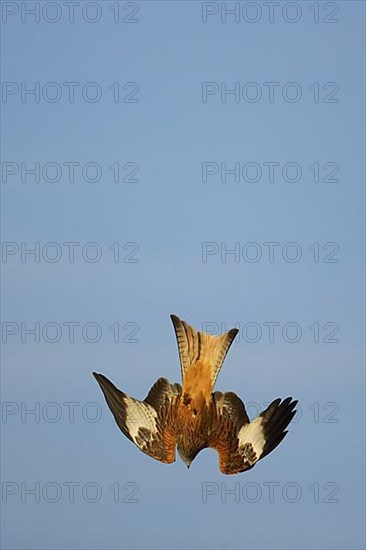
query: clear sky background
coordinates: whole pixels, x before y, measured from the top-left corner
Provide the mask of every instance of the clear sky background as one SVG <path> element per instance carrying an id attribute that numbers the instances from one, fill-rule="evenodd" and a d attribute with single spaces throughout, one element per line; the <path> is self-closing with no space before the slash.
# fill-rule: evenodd
<path id="1" fill-rule="evenodd" d="M 64 3 L 41 12 L 39 22 L 21 12 L 21 3 L 3 2 L 2 46 L 3 116 L 2 238 L 7 244 L 3 255 L 2 456 L 2 546 L 7 549 L 364 549 L 364 252 L 363 225 L 364 201 L 364 2 L 298 2 L 286 12 L 282 1 L 271 23 L 265 3 L 256 8 L 241 2 L 237 23 L 232 15 L 222 22 L 219 2 L 203 8 L 201 2 L 139 2 L 137 14 L 134 3 L 119 3 L 119 22 L 114 22 L 118 3 L 105 1 L 85 9 L 85 1 L 76 6 L 74 24 Z M 300 400 L 300 413 L 280 447 L 248 473 L 230 477 L 219 474 L 217 453 L 208 449 L 199 454 L 188 472 L 181 460 L 166 466 L 142 454 L 119 431 L 90 372 L 102 372 L 127 393 L 142 400 L 158 376 L 180 381 L 179 361 L 169 314 L 174 312 L 195 326 L 240 326 L 240 337 L 232 348 L 217 383 L 217 390 L 238 392 L 252 416 L 270 400 L 290 395 Z M 249 177 L 220 179 L 220 164 L 247 166 Z M 202 101 L 202 82 L 213 82 L 212 89 L 240 87 L 241 96 L 213 94 Z M 297 163 L 302 172 L 299 181 L 286 181 L 281 172 L 286 163 Z M 21 182 L 21 162 L 29 169 L 38 162 L 42 173 L 38 181 L 28 173 Z M 21 242 L 30 249 L 40 242 L 40 262 L 31 255 L 21 256 Z M 21 96 L 22 81 L 29 89 L 39 82 L 40 98 Z M 202 164 L 206 161 L 217 173 L 202 181 Z M 83 87 L 93 81 L 103 93 L 98 102 L 90 102 L 96 87 Z M 94 183 L 93 165 L 81 173 L 86 163 L 97 163 L 102 173 Z M 23 329 L 40 324 L 39 342 Z M 76 82 L 74 103 L 69 101 L 66 82 Z M 279 163 L 272 183 L 265 162 Z M 74 262 L 69 262 L 67 242 L 76 242 Z M 120 182 L 114 182 L 110 166 L 120 164 Z M 74 182 L 70 182 L 66 163 L 76 162 Z M 273 102 L 268 100 L 268 82 L 277 82 Z M 268 260 L 268 242 L 276 242 L 274 262 Z M 204 243 L 210 241 L 212 254 L 201 260 Z M 205 23 L 201 9 L 217 10 Z M 68 332 L 71 322 L 77 323 L 73 343 Z M 77 483 L 73 503 L 69 495 L 70 482 Z M 74 421 L 69 420 L 70 402 L 76 403 Z M 263 96 L 256 102 L 248 101 L 257 89 Z M 40 407 L 39 419 L 24 411 Z M 39 498 L 26 492 L 39 484 Z M 259 165 L 263 174 L 255 183 L 253 174 Z M 224 252 L 239 246 L 239 258 Z M 268 324 L 277 323 L 271 343 Z M 291 263 L 296 248 L 301 251 L 301 259 Z M 302 94 L 298 102 L 290 102 L 296 90 Z M 319 181 L 314 181 L 315 165 L 319 162 Z M 58 89 L 62 91 L 59 101 L 50 101 Z M 121 180 L 138 169 L 131 182 Z M 290 164 L 287 180 L 296 179 Z M 118 82 L 121 101 L 114 101 Z M 259 250 L 258 262 L 247 261 Z M 100 261 L 89 261 L 97 249 Z"/>

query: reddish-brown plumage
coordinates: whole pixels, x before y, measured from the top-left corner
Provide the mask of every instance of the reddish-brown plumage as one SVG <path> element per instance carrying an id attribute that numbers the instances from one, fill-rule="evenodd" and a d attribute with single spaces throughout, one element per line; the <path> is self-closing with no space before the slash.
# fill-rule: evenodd
<path id="1" fill-rule="evenodd" d="M 158 379 L 143 402 L 134 399 L 119 390 L 104 376 L 94 373 L 118 425 L 125 435 L 135 443 L 143 452 L 164 463 L 174 462 L 176 446 L 181 457 L 188 466 L 200 451 L 208 446 L 219 453 L 220 471 L 225 474 L 235 474 L 252 468 L 256 462 L 270 452 L 280 443 L 287 433 L 286 428 L 295 414 L 294 408 L 297 402 L 288 398 L 283 401 L 277 399 L 250 424 L 243 402 L 232 392 L 225 393 L 213 392 L 215 382 L 228 350 L 237 333 L 236 328 L 220 336 L 214 336 L 197 331 L 185 322 L 172 314 L 172 319 L 176 333 L 182 373 L 183 388 L 178 384 L 171 384 L 164 378 Z"/>
<path id="2" fill-rule="evenodd" d="M 192 410 L 194 409 L 200 411 L 206 403 L 207 406 L 211 400 L 212 386 L 212 365 L 207 361 L 199 360 L 191 365 L 184 374 L 183 381 L 183 395 L 188 395 L 191 400 L 189 406 Z"/>

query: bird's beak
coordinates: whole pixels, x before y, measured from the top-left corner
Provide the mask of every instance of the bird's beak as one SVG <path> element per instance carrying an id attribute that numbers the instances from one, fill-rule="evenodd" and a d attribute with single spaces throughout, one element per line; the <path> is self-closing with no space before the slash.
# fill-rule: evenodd
<path id="1" fill-rule="evenodd" d="M 191 463 L 191 462 L 187 462 L 186 465 L 189 470 Z"/>

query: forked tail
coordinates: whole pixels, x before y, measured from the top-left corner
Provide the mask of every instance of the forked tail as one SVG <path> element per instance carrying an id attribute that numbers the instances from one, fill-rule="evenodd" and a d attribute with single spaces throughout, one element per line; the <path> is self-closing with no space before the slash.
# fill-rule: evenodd
<path id="1" fill-rule="evenodd" d="M 200 374 L 206 378 L 206 382 L 209 383 L 211 392 L 228 351 L 239 329 L 234 328 L 224 334 L 216 336 L 205 333 L 196 330 L 187 323 L 179 318 L 175 315 L 171 315 L 171 319 L 173 323 L 176 335 L 181 366 L 183 385 L 193 374 L 196 378 Z"/>

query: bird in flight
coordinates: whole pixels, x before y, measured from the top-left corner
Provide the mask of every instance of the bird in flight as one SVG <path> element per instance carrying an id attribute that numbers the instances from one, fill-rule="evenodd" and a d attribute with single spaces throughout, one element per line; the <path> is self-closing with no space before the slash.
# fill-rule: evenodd
<path id="1" fill-rule="evenodd" d="M 214 385 L 227 353 L 239 330 L 233 329 L 219 336 L 210 335 L 196 330 L 175 315 L 171 316 L 177 340 L 181 368 L 183 388 L 180 384 L 170 384 L 166 378 L 159 378 L 151 388 L 146 398 L 142 401 L 133 398 L 118 389 L 102 374 L 94 373 L 117 424 L 123 433 L 142 451 L 151 457 L 164 463 L 175 462 L 176 446 L 182 459 L 188 467 L 200 451 L 206 448 L 213 448 L 218 452 L 220 471 L 224 474 L 235 474 L 248 470 L 277 447 L 287 433 L 286 429 L 296 413 L 295 407 L 298 402 L 289 397 L 283 400 L 279 398 L 275 400 L 261 413 L 254 420 L 250 421 L 243 402 L 235 393 L 213 391 Z"/>

